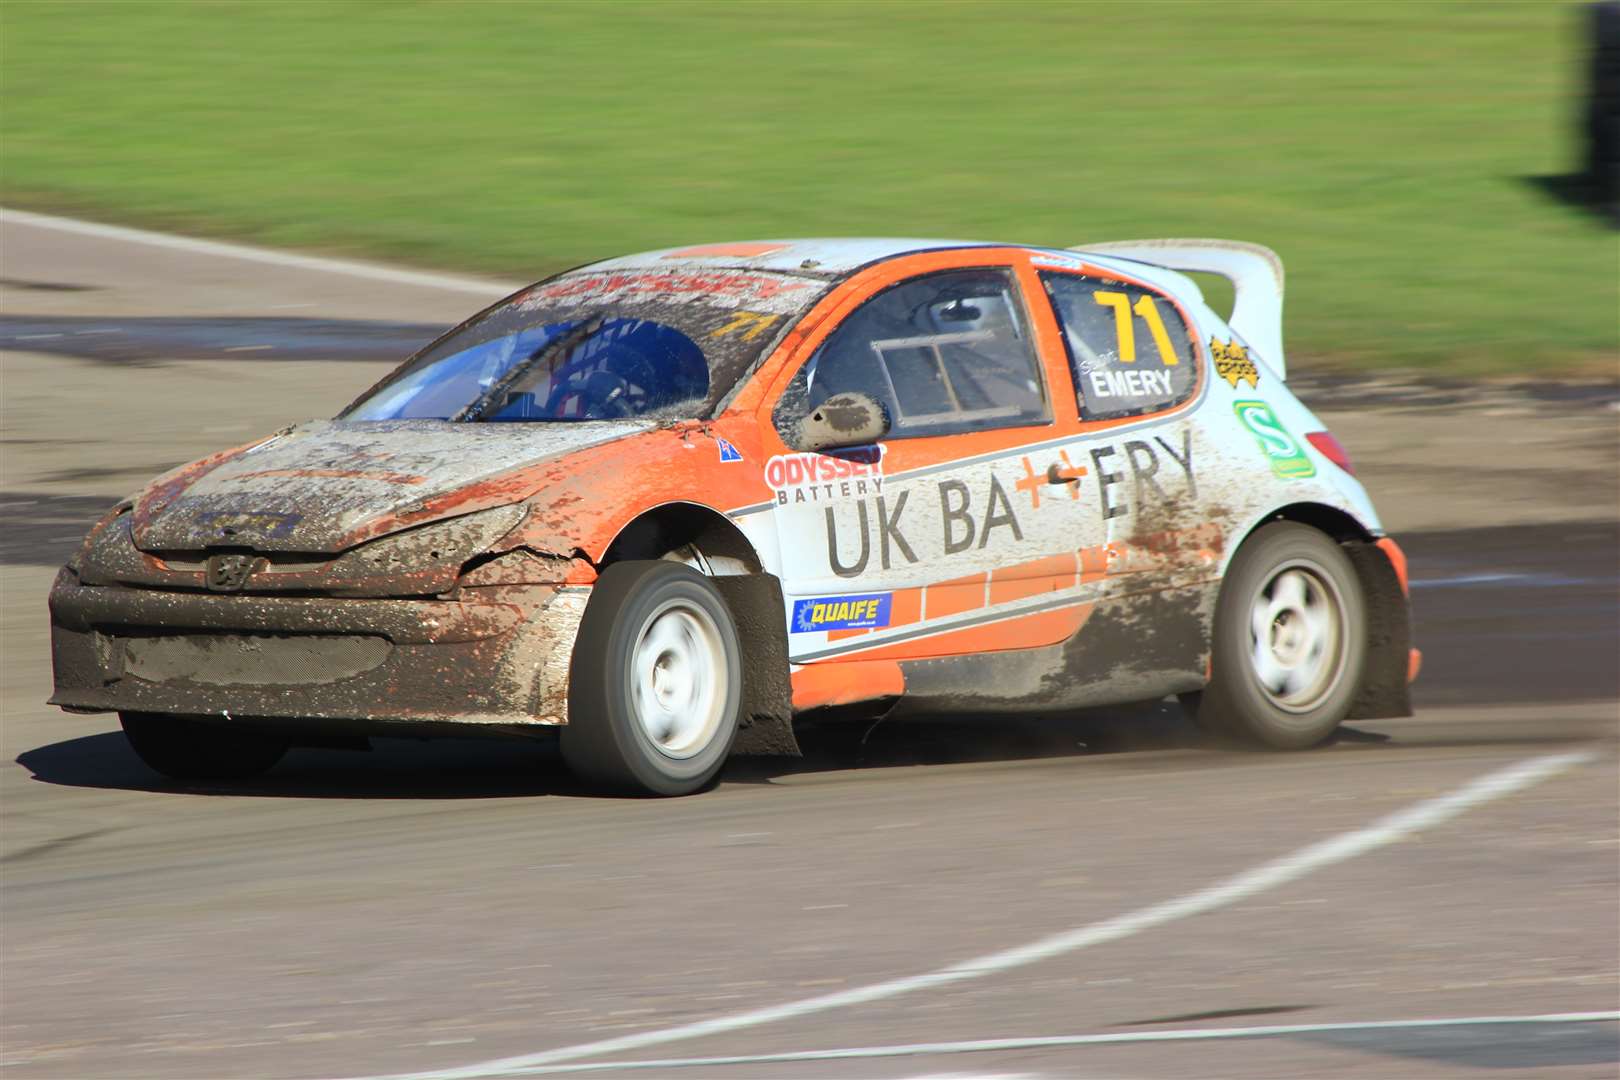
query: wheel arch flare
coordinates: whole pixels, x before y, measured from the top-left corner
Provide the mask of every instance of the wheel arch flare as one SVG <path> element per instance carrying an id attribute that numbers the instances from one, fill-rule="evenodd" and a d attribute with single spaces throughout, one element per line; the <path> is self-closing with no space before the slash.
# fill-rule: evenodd
<path id="1" fill-rule="evenodd" d="M 1227 560 L 1261 527 L 1273 521 L 1290 521 L 1312 527 L 1338 541 L 1354 567 L 1366 601 L 1368 641 L 1359 687 L 1346 719 L 1374 719 L 1412 715 L 1410 684 L 1421 661 L 1413 645 L 1405 555 L 1392 539 L 1373 530 L 1346 510 L 1318 502 L 1297 502 L 1277 508 L 1256 519 L 1227 552 Z"/>

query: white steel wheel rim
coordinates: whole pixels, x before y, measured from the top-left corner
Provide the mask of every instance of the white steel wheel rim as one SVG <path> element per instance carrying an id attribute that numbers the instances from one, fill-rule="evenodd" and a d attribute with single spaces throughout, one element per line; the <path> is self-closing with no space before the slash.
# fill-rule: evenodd
<path id="1" fill-rule="evenodd" d="M 640 730 L 659 753 L 676 760 L 689 759 L 707 748 L 721 725 L 728 680 L 728 662 L 718 626 L 712 616 L 700 606 L 678 598 L 662 604 L 644 623 L 632 652 L 631 701 Z"/>
<path id="2" fill-rule="evenodd" d="M 1348 642 L 1344 601 L 1331 576 L 1307 561 L 1293 561 L 1275 569 L 1252 599 L 1250 618 L 1250 654 L 1252 670 L 1263 692 L 1274 705 L 1290 713 L 1310 712 L 1332 693 L 1342 678 Z"/>

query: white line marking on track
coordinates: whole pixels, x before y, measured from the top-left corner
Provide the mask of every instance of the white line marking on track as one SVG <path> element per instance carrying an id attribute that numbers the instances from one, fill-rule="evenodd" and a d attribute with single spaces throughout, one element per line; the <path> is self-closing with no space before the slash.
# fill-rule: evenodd
<path id="1" fill-rule="evenodd" d="M 698 1058 L 577 1063 L 516 1070 L 510 1075 L 531 1076 L 565 1073 L 802 1062 L 1004 1051 L 1106 1044 L 1265 1038 L 1313 1033 L 1494 1025 L 1567 1024 L 1620 1020 L 1620 1011 L 1519 1016 L 1494 1016 L 1189 1029 L 941 1042 Z"/>
<path id="2" fill-rule="evenodd" d="M 1619 580 L 1613 577 L 1573 577 L 1550 573 L 1486 573 L 1445 578 L 1412 580 L 1411 588 L 1463 587 L 1481 585 L 1496 587 L 1577 587 L 1597 585 L 1610 585 Z"/>
<path id="3" fill-rule="evenodd" d="M 224 242 L 212 241 L 4 208 L 0 208 L 0 223 L 9 223 L 208 255 L 252 261 L 268 264 L 483 296 L 492 301 L 520 289 L 523 285 L 481 280 L 476 278 L 409 270 L 358 261 L 299 254 Z"/>
<path id="4" fill-rule="evenodd" d="M 1434 587 L 1464 586 L 1482 584 L 1495 584 L 1522 579 L 1529 576 L 1521 573 L 1480 573 L 1443 578 L 1429 579 L 1413 579 L 1410 586 L 1419 588 Z"/>
<path id="5" fill-rule="evenodd" d="M 1528 758 L 1486 774 L 1449 793 L 1423 801 L 1379 819 L 1368 826 L 1322 840 L 1191 893 L 1098 922 L 1050 935 L 1031 943 L 963 961 L 942 969 L 685 1024 L 456 1067 L 355 1080 L 464 1080 L 521 1074 L 540 1066 L 595 1057 L 744 1029 L 988 976 L 1100 944 L 1129 937 L 1149 929 L 1220 908 L 1403 839 L 1459 815 L 1476 806 L 1510 795 L 1598 757 L 1591 751 L 1576 751 Z"/>

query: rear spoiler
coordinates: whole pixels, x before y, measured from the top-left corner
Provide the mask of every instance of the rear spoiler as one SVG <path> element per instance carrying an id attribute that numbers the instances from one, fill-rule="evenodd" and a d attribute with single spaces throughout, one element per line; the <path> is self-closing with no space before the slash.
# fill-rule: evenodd
<path id="1" fill-rule="evenodd" d="M 1279 378 L 1286 378 L 1281 322 L 1284 290 L 1284 268 L 1276 252 L 1259 244 L 1215 239 L 1148 239 L 1083 245 L 1066 249 L 1119 257 L 1163 266 L 1177 271 L 1211 273 L 1226 277 L 1234 286 L 1235 302 L 1228 323 Z"/>

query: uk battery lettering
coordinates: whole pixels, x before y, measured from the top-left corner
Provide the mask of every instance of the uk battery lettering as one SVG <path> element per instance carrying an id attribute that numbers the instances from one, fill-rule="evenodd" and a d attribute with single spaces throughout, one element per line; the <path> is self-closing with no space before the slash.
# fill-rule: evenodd
<path id="1" fill-rule="evenodd" d="M 821 508 L 828 563 L 834 575 L 852 578 L 867 572 L 907 566 L 935 557 L 951 557 L 986 550 L 1012 550 L 1024 542 L 1031 515 L 1074 513 L 1050 508 L 1075 506 L 1080 513 L 1096 513 L 1105 521 L 1183 499 L 1197 499 L 1197 489 L 1191 431 L 1183 428 L 1178 444 L 1170 437 L 1130 439 L 1091 448 L 1090 466 L 1060 470 L 1069 478 L 1062 490 L 1075 492 L 1074 498 L 1039 498 L 1032 492 L 1027 503 L 1012 497 L 1024 489 L 1022 483 L 1006 482 L 988 465 L 975 476 L 911 483 L 900 489 L 891 482 L 882 493 Z M 1095 511 L 1083 504 L 1088 499 L 1095 504 Z"/>

